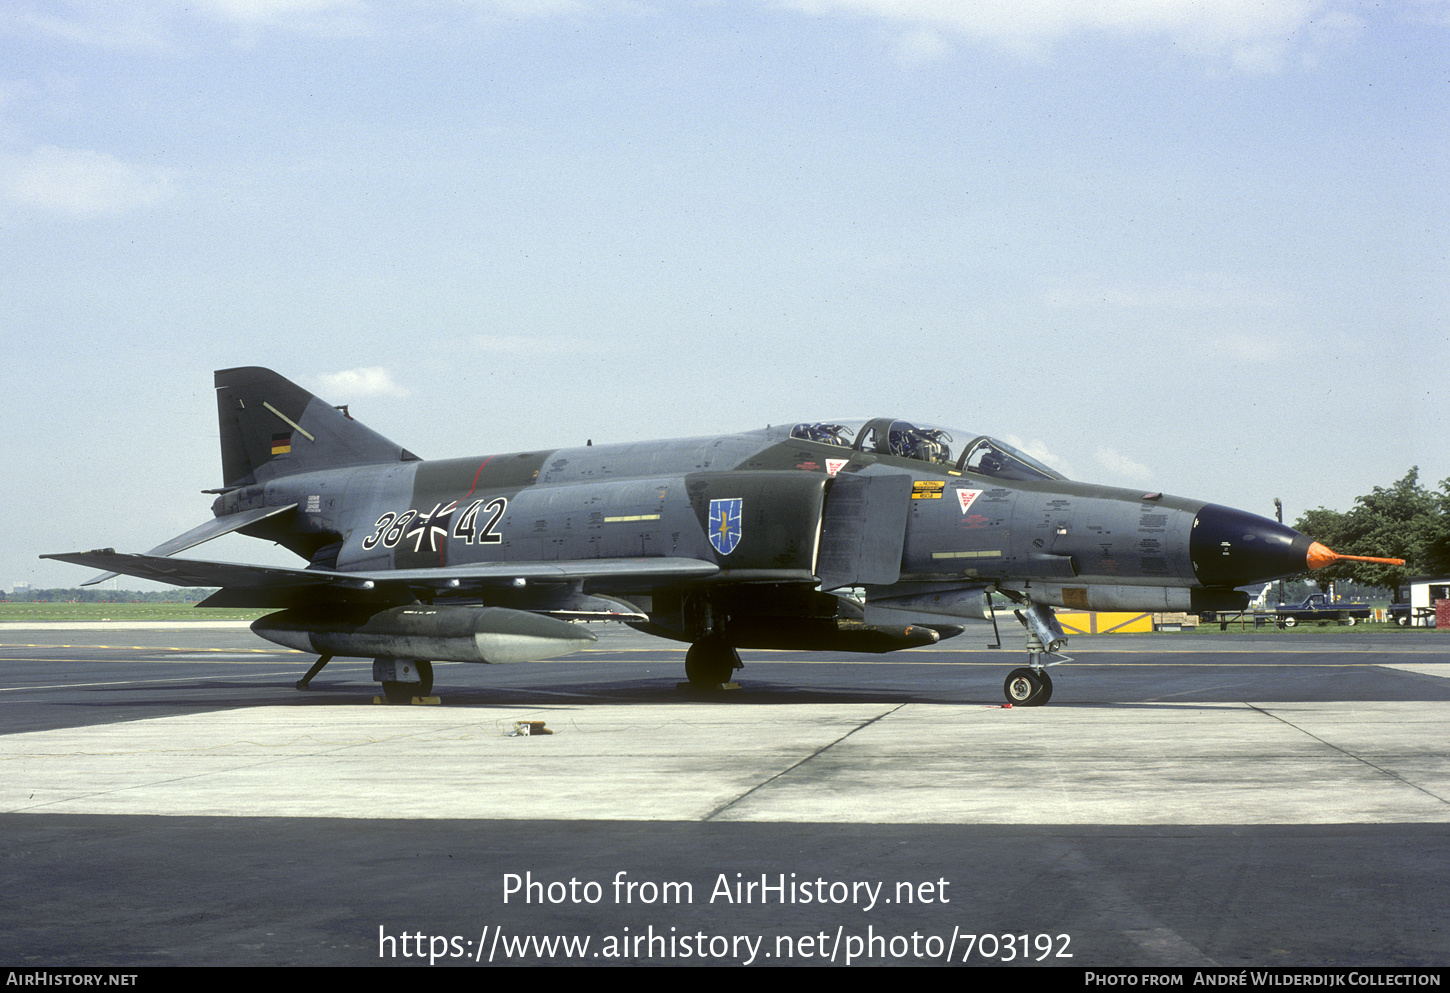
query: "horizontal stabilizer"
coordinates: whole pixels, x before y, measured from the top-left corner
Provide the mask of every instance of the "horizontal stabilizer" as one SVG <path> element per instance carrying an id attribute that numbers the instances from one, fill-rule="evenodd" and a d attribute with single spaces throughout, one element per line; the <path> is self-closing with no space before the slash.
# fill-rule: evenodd
<path id="1" fill-rule="evenodd" d="M 146 554 L 152 556 L 167 556 L 221 536 L 231 533 L 255 523 L 292 510 L 298 505 L 294 503 L 283 506 L 259 508 L 214 519 L 169 540 L 149 550 Z M 81 586 L 92 586 L 116 577 L 121 574 L 113 571 L 100 574 L 84 582 Z"/>
<path id="2" fill-rule="evenodd" d="M 336 574 L 309 570 L 180 559 L 161 556 L 116 553 L 113 549 L 98 549 L 86 552 L 41 555 L 45 558 L 108 570 L 113 574 L 122 574 L 177 586 L 195 587 L 218 586 L 257 587 L 291 585 L 325 585 L 334 581 Z"/>

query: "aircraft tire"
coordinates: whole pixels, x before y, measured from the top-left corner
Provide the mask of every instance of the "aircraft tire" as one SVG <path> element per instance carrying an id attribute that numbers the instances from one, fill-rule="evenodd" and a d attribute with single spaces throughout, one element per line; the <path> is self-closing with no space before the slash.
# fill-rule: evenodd
<path id="1" fill-rule="evenodd" d="M 717 639 L 705 639 L 691 645 L 686 657 L 686 677 L 693 686 L 716 687 L 730 680 L 734 669 L 738 667 L 738 656 L 732 647 Z"/>
<path id="2" fill-rule="evenodd" d="M 1039 706 L 1046 701 L 1045 696 L 1050 696 L 1050 689 L 1045 695 L 1043 677 L 1031 668 L 1022 667 L 1014 670 L 1008 675 L 1004 683 L 1004 693 L 1008 702 L 1015 706 Z"/>
<path id="3" fill-rule="evenodd" d="M 391 703 L 409 703 L 414 696 L 429 696 L 433 686 L 433 671 L 431 661 L 423 660 L 415 660 L 415 667 L 421 679 L 420 683 L 387 681 L 381 683 L 384 695 Z"/>
<path id="4" fill-rule="evenodd" d="M 1042 706 L 1047 704 L 1052 696 L 1053 688 L 1053 684 L 1050 676 L 1045 669 L 1038 673 L 1042 686 L 1040 697 L 1032 705 Z"/>
<path id="5" fill-rule="evenodd" d="M 391 703 L 398 704 L 405 704 L 410 702 L 413 696 L 417 695 L 417 684 L 392 681 L 383 681 L 381 685 L 384 697 Z"/>

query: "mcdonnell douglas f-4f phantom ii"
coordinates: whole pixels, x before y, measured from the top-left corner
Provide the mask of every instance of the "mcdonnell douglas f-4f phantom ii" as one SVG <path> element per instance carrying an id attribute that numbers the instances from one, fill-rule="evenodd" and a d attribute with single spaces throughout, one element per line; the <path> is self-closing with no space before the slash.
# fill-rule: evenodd
<path id="1" fill-rule="evenodd" d="M 926 645 L 960 634 L 969 622 L 995 622 L 994 594 L 1010 604 L 1026 632 L 1028 663 L 1006 677 L 1005 695 L 1015 705 L 1046 704 L 1065 637 L 1052 609 L 1152 611 L 1241 610 L 1248 599 L 1237 587 L 1292 575 L 1348 558 L 1273 520 L 1202 501 L 1071 481 L 1011 446 L 990 437 L 886 417 L 858 423 L 806 422 L 716 437 L 596 446 L 425 461 L 270 370 L 248 367 L 216 372 L 224 482 L 208 522 L 141 555 L 108 550 L 45 556 L 108 571 L 91 584 L 119 573 L 182 586 L 221 587 L 199 605 L 278 608 L 251 626 L 264 639 L 319 656 L 300 689 L 334 656 L 374 658 L 373 676 L 392 700 L 431 691 L 433 661 L 500 663 L 559 657 L 597 640 L 576 619 L 617 619 L 647 633 L 690 643 L 685 668 L 690 683 L 715 687 L 740 666 L 738 648 L 881 652 Z M 172 559 L 177 552 L 233 531 L 282 544 L 308 562 L 302 569 Z"/>

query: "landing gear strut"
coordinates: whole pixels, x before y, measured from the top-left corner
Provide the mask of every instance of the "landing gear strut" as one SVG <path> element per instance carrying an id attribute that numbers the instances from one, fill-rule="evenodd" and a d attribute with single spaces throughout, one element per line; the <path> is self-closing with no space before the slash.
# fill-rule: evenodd
<path id="1" fill-rule="evenodd" d="M 330 655 L 321 655 L 318 659 L 309 669 L 302 679 L 298 680 L 295 684 L 296 689 L 301 690 L 308 690 L 311 681 L 334 657 Z"/>
<path id="2" fill-rule="evenodd" d="M 1028 666 L 1013 670 L 1004 681 L 1004 694 L 1009 704 L 1016 706 L 1044 706 L 1052 697 L 1053 683 L 1045 667 L 1073 660 L 1059 651 L 1067 639 L 1050 606 L 1031 603 L 1026 609 L 1014 611 L 1015 615 L 1025 628 Z M 1047 656 L 1058 656 L 1054 661 L 1043 661 Z"/>
<path id="3" fill-rule="evenodd" d="M 735 649 L 718 638 L 706 638 L 692 644 L 686 655 L 686 674 L 690 684 L 695 687 L 717 687 L 730 680 L 734 670 L 743 666 Z"/>

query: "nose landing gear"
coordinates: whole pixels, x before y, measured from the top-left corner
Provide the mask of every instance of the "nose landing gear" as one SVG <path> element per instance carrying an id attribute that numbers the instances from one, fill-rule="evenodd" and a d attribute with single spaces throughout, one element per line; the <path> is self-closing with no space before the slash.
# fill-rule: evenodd
<path id="1" fill-rule="evenodd" d="M 1025 629 L 1028 666 L 1015 669 L 1008 675 L 1004 683 L 1004 694 L 1009 704 L 1016 706 L 1043 706 L 1050 700 L 1054 685 L 1045 667 L 1073 659 L 1057 650 L 1068 640 L 1051 607 L 1041 604 L 1031 604 L 1024 610 L 1013 611 Z M 1053 661 L 1043 661 L 1048 656 L 1057 656 Z"/>

